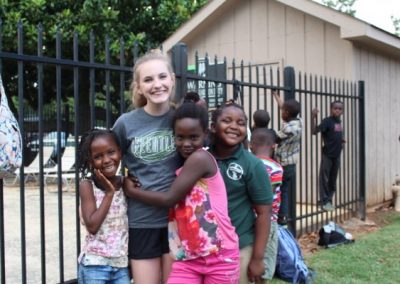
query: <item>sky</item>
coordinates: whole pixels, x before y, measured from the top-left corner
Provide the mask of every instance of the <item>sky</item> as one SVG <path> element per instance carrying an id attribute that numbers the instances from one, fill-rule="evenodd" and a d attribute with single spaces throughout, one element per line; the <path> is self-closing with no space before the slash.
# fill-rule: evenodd
<path id="1" fill-rule="evenodd" d="M 352 8 L 356 10 L 355 16 L 360 19 L 365 21 L 378 27 L 392 33 L 395 31 L 391 18 L 392 14 L 395 17 L 400 18 L 400 0 L 356 0 L 356 1 Z M 313 0 L 319 2 L 323 2 L 320 0 Z"/>

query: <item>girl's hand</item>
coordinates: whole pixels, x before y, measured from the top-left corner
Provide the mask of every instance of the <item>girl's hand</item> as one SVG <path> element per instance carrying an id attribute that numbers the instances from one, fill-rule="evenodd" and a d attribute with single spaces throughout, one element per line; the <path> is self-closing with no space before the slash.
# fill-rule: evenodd
<path id="1" fill-rule="evenodd" d="M 265 268 L 264 263 L 262 259 L 258 260 L 252 258 L 249 263 L 247 271 L 249 281 L 257 284 L 258 283 L 263 283 L 263 279 L 260 277 L 264 274 Z"/>
<path id="2" fill-rule="evenodd" d="M 106 193 L 113 194 L 114 194 L 116 190 L 115 189 L 114 185 L 104 176 L 100 170 L 96 169 L 94 171 L 96 177 L 99 182 L 103 187 Z"/>
<path id="3" fill-rule="evenodd" d="M 123 183 L 123 189 L 125 193 L 125 194 L 129 196 L 129 192 L 137 190 L 141 190 L 141 185 L 137 177 L 133 176 L 127 176 L 129 177 L 125 177 Z"/>

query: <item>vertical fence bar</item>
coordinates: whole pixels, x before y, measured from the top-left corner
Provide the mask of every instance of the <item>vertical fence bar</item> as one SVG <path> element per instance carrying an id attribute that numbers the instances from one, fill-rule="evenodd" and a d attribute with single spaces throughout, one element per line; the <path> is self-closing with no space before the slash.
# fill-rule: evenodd
<path id="1" fill-rule="evenodd" d="M 227 97 L 227 85 L 225 82 L 223 85 L 223 92 L 224 96 L 222 101 L 226 101 Z M 224 57 L 224 61 L 223 65 L 224 64 L 225 75 L 227 78 L 227 59 L 228 58 Z"/>
<path id="2" fill-rule="evenodd" d="M 199 59 L 198 52 L 196 49 L 195 56 L 195 72 L 197 76 L 199 73 Z M 195 90 L 198 94 L 199 90 L 199 80 L 195 80 L 195 84 L 196 88 Z M 209 101 L 207 101 L 207 106 L 209 106 Z"/>
<path id="3" fill-rule="evenodd" d="M 248 88 L 248 113 L 247 111 L 249 118 L 248 118 L 250 126 L 252 123 L 252 101 L 253 101 L 252 97 L 253 91 L 252 93 L 252 88 L 250 85 Z M 248 81 L 251 85 L 253 83 L 252 72 L 252 67 L 250 62 L 249 61 L 248 68 Z M 244 106 L 245 104 L 243 99 L 242 101 L 242 105 L 243 109 L 245 109 Z"/>
<path id="4" fill-rule="evenodd" d="M 240 84 L 240 90 L 238 99 L 240 100 L 240 103 L 242 106 L 243 107 L 244 88 L 243 84 Z M 240 69 L 240 82 L 244 82 L 244 64 L 243 60 L 241 60 Z"/>
<path id="5" fill-rule="evenodd" d="M 238 97 L 238 88 L 239 86 L 237 85 L 236 78 L 236 68 L 235 59 L 233 59 L 232 62 L 232 80 L 234 83 L 232 87 L 233 89 L 233 97 L 234 99 Z M 225 98 L 225 102 L 226 100 L 228 98 Z"/>
<path id="6" fill-rule="evenodd" d="M 345 107 L 345 111 L 346 115 L 345 114 L 346 122 L 346 131 L 348 134 L 343 137 L 349 136 L 350 130 L 350 92 L 349 83 L 350 82 L 346 81 L 346 97 L 345 101 L 346 103 L 344 107 Z M 349 174 L 345 175 L 346 181 L 346 196 L 345 194 L 346 200 L 345 198 L 346 203 L 345 208 L 344 207 L 346 213 L 347 211 L 346 218 L 350 217 L 349 213 L 350 213 L 349 207 L 350 207 L 349 203 L 350 199 L 350 193 L 352 188 L 350 185 L 350 177 Z M 345 145 L 346 151 L 346 168 L 345 173 L 349 173 L 352 170 L 350 166 L 350 150 L 349 141 L 346 141 Z"/>
<path id="7" fill-rule="evenodd" d="M 111 125 L 111 121 L 110 100 L 110 70 L 108 69 L 105 71 L 106 79 L 106 127 L 108 129 L 110 129 Z M 107 67 L 109 64 L 110 66 L 110 52 L 109 48 L 110 40 L 108 34 L 105 39 L 105 58 Z"/>
<path id="8" fill-rule="evenodd" d="M 73 97 L 74 95 L 74 142 L 75 146 L 78 145 L 78 138 L 79 134 L 80 124 L 79 115 L 80 117 L 79 106 L 80 103 L 79 98 L 79 68 L 74 66 L 73 70 L 74 92 Z M 81 235 L 79 212 L 79 194 L 75 194 L 75 221 L 77 236 L 76 242 L 77 250 L 77 258 L 80 252 L 81 244 L 80 234 Z M 79 62 L 79 47 L 78 34 L 75 30 L 73 37 L 73 58 L 74 62 Z M 75 169 L 75 178 L 74 180 L 75 184 L 75 188 L 78 189 L 79 187 L 79 180 L 78 169 Z M 78 153 L 75 147 L 75 162 L 78 158 Z M 78 192 L 77 190 L 74 192 Z"/>
<path id="9" fill-rule="evenodd" d="M 4 221 L 4 186 L 3 179 L 0 179 L 0 277 L 1 283 L 5 283 L 5 240 Z M 2 20 L 0 17 L 0 53 L 2 50 L 2 44 L 3 46 L 2 37 L 3 37 L 2 30 Z M 0 57 L 0 75 L 2 75 L 2 60 Z"/>
<path id="10" fill-rule="evenodd" d="M 40 205 L 40 231 L 41 253 L 41 269 L 42 283 L 46 283 L 46 246 L 45 223 L 45 207 L 44 186 L 44 182 L 43 167 L 40 167 L 39 172 L 39 177 L 40 187 L 39 191 Z M 38 113 L 39 119 L 38 123 L 39 137 L 39 161 L 40 165 L 44 165 L 43 156 L 43 127 L 44 129 L 43 120 L 43 64 L 39 62 L 37 66 L 38 78 Z M 38 29 L 38 34 L 37 53 L 38 57 L 43 57 L 43 28 L 41 24 L 39 24 Z"/>
<path id="11" fill-rule="evenodd" d="M 95 69 L 91 68 L 90 68 L 89 72 L 90 84 L 89 88 L 90 104 L 90 123 L 92 129 L 96 126 L 95 105 Z M 91 31 L 90 34 L 89 48 L 90 56 L 90 62 L 92 65 L 95 61 L 95 41 L 93 31 Z"/>
<path id="12" fill-rule="evenodd" d="M 358 159 L 356 149 L 357 151 L 357 145 L 360 143 L 357 143 L 357 132 L 359 133 L 360 129 L 357 130 L 358 123 L 357 119 L 358 117 L 357 106 L 358 100 L 361 98 L 353 99 L 356 95 L 357 91 L 357 87 L 356 83 L 352 83 L 352 90 L 351 92 L 353 97 L 352 102 L 352 109 L 353 113 L 352 118 L 353 123 L 352 124 L 354 130 L 356 131 L 352 131 L 352 137 L 351 135 L 353 155 L 352 158 L 353 180 L 352 201 L 353 201 L 351 205 L 352 209 L 353 213 L 354 212 L 357 205 L 357 204 L 353 202 L 357 199 L 357 194 L 359 194 L 355 192 L 358 187 L 359 183 L 358 184 L 359 177 L 357 169 L 357 161 Z"/>
<path id="13" fill-rule="evenodd" d="M 278 117 L 277 121 L 274 119 L 275 117 L 274 103 L 274 99 L 272 93 L 272 89 L 269 97 L 270 101 L 270 103 L 271 113 L 270 113 L 272 121 L 271 126 L 271 128 L 276 129 L 278 129 L 279 123 L 278 125 L 279 119 Z M 277 85 L 275 84 L 274 84 L 273 71 L 271 65 L 269 69 L 270 73 L 270 84 L 272 85 Z M 280 94 L 279 90 L 278 89 L 278 94 Z"/>
<path id="14" fill-rule="evenodd" d="M 26 255 L 26 226 L 25 219 L 26 221 L 25 212 L 25 184 L 24 167 L 22 166 L 20 170 L 20 211 L 21 233 L 21 262 L 22 284 L 27 282 Z M 24 127 L 24 66 L 23 61 L 18 61 L 18 98 L 19 102 L 18 106 L 19 112 L 19 123 L 22 139 L 22 144 L 25 145 L 24 136 L 25 138 Z M 18 55 L 23 55 L 23 27 L 21 19 L 18 23 Z M 25 163 L 25 155 L 22 155 L 22 165 L 26 164 Z"/>
<path id="15" fill-rule="evenodd" d="M 218 99 L 218 82 L 214 81 L 212 83 L 214 86 L 214 99 L 217 105 Z M 214 75 L 213 73 L 214 78 L 218 78 L 218 60 L 216 55 L 215 54 L 214 61 Z"/>
<path id="16" fill-rule="evenodd" d="M 209 64 L 209 58 L 207 53 L 206 53 L 204 62 L 205 66 L 205 77 L 207 78 L 209 75 L 209 69 L 210 71 Z M 205 83 L 205 97 L 206 101 L 210 101 L 209 98 L 209 88 L 210 82 L 206 80 Z"/>
<path id="17" fill-rule="evenodd" d="M 366 216 L 365 200 L 366 184 L 365 180 L 366 178 L 366 166 L 365 137 L 365 81 L 359 81 L 358 84 L 359 109 L 359 151 L 360 155 L 359 160 L 360 182 L 359 195 L 359 212 L 362 220 L 365 220 Z"/>
<path id="18" fill-rule="evenodd" d="M 187 47 L 184 43 L 180 43 L 176 45 L 175 45 L 172 50 L 172 61 L 174 69 L 175 72 L 179 80 L 176 83 L 176 95 L 175 100 L 176 102 L 180 102 L 187 91 L 187 78 L 186 74 L 188 65 L 187 52 Z M 207 100 L 208 102 L 208 97 Z"/>
<path id="19" fill-rule="evenodd" d="M 264 109 L 267 110 L 268 110 L 267 101 L 267 88 L 264 88 L 263 97 Z M 263 84 L 266 85 L 267 85 L 267 81 L 266 70 L 265 64 L 262 69 L 263 75 Z M 271 84 L 272 86 L 272 81 Z M 271 117 L 272 119 L 272 116 Z"/>
<path id="20" fill-rule="evenodd" d="M 56 98 L 57 120 L 56 122 L 57 126 L 57 158 L 57 172 L 58 180 L 57 178 L 58 193 L 58 212 L 59 246 L 59 262 L 60 282 L 63 283 L 64 281 L 64 256 L 63 227 L 63 207 L 62 184 L 62 175 L 61 150 L 61 115 L 62 109 L 61 105 L 62 103 L 61 78 L 62 74 L 61 69 L 61 65 L 57 64 L 56 67 Z M 61 33 L 59 29 L 57 29 L 56 38 L 56 56 L 57 60 L 61 60 Z"/>
<path id="21" fill-rule="evenodd" d="M 259 85 L 260 81 L 259 66 L 256 66 L 256 85 L 257 83 L 256 92 L 256 110 L 259 109 L 260 109 L 260 89 Z M 251 111 L 249 115 L 252 116 L 252 112 Z"/>
<path id="22" fill-rule="evenodd" d="M 124 113 L 125 111 L 126 106 L 125 105 L 125 93 L 124 95 L 125 89 L 125 72 L 120 71 L 119 73 L 120 77 L 120 82 L 119 86 L 120 90 L 120 111 L 119 109 L 120 114 Z M 125 43 L 122 37 L 120 40 L 120 66 L 123 67 L 125 66 Z"/>
<path id="23" fill-rule="evenodd" d="M 1 283 L 6 283 L 5 280 L 5 244 L 4 223 L 4 188 L 3 179 L 0 179 L 0 214 L 1 212 L 0 219 L 0 265 L 1 275 L 0 280 L 1 278 Z"/>

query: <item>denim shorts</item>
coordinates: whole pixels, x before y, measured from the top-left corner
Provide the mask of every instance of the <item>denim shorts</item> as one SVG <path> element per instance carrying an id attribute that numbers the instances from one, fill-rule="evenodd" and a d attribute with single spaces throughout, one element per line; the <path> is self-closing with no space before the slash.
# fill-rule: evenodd
<path id="1" fill-rule="evenodd" d="M 86 266 L 81 263 L 78 270 L 78 284 L 103 284 L 107 283 L 118 284 L 127 284 L 131 283 L 130 280 L 129 272 L 127 267 L 121 268 L 114 267 L 102 265 L 86 265 Z"/>

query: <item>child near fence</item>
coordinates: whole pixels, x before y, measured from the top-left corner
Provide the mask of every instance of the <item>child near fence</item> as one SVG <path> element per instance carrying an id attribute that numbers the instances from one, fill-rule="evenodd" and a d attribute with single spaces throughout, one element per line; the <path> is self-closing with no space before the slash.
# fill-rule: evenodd
<path id="1" fill-rule="evenodd" d="M 281 165 L 272 159 L 275 147 L 275 133 L 273 130 L 264 128 L 258 128 L 253 130 L 250 145 L 251 150 L 264 164 L 271 181 L 273 196 L 271 223 L 271 227 L 268 241 L 264 255 L 265 272 L 262 277 L 265 283 L 273 278 L 275 270 L 277 253 L 278 251 L 278 226 L 277 221 L 281 198 L 280 187 L 282 181 L 283 169 Z"/>
<path id="2" fill-rule="evenodd" d="M 125 195 L 122 189 L 123 177 L 117 174 L 121 158 L 121 151 L 115 135 L 112 131 L 95 129 L 85 133 L 82 137 L 79 145 L 77 167 L 82 178 L 79 187 L 79 192 L 81 203 L 81 213 L 87 233 L 81 253 L 78 259 L 79 264 L 78 279 L 79 284 L 90 283 L 101 283 L 97 281 L 112 283 L 130 283 L 128 267 L 128 229 L 127 206 Z"/>
<path id="3" fill-rule="evenodd" d="M 277 102 L 281 110 L 281 117 L 283 121 L 281 129 L 276 133 L 278 146 L 275 153 L 275 160 L 282 166 L 284 171 L 283 175 L 283 179 L 281 187 L 281 204 L 278 216 L 278 223 L 286 226 L 289 213 L 289 196 L 295 193 L 296 189 L 296 165 L 299 159 L 302 128 L 302 121 L 299 116 L 300 110 L 300 103 L 293 99 L 282 101 L 279 95 L 276 91 L 273 91 L 273 95 Z"/>

